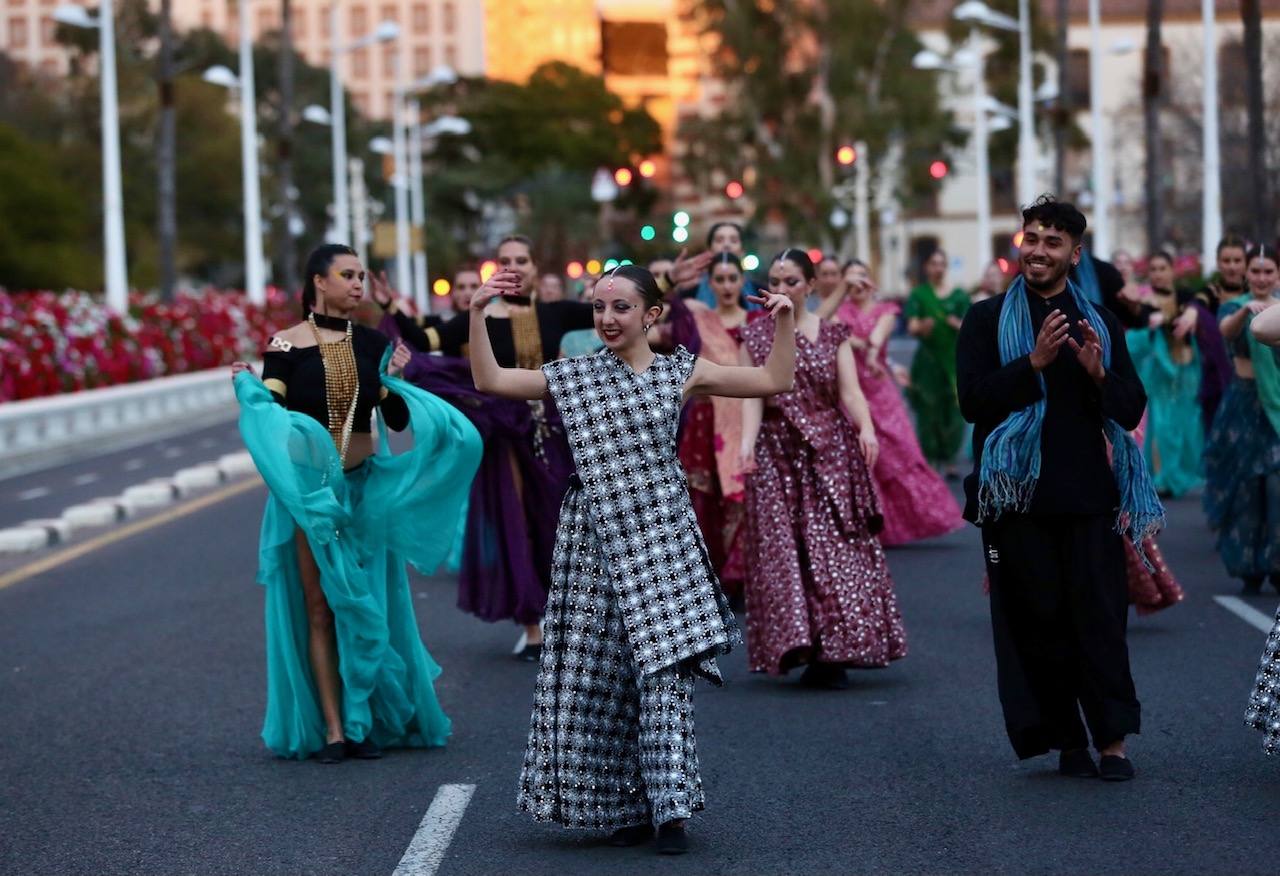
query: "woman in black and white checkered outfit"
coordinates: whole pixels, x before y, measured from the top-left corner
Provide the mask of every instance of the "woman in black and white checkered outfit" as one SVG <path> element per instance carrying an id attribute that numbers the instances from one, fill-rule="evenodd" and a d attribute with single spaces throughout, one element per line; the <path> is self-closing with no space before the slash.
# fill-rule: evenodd
<path id="1" fill-rule="evenodd" d="M 708 559 L 676 450 L 676 433 L 683 402 L 694 394 L 761 398 L 791 389 L 795 353 L 792 302 L 784 295 L 766 295 L 755 300 L 772 312 L 778 326 L 773 352 L 762 367 L 729 367 L 698 359 L 681 346 L 669 356 L 652 352 L 646 335 L 662 312 L 662 293 L 648 270 L 627 264 L 603 276 L 594 288 L 595 327 L 606 347 L 596 354 L 551 362 L 538 370 L 498 367 L 484 327 L 484 306 L 496 296 L 520 293 L 521 277 L 513 272 L 496 273 L 471 301 L 471 365 L 477 389 L 512 398 L 540 399 L 550 393 L 562 415 L 577 469 L 561 510 L 542 657 L 517 805 L 539 821 L 556 821 L 567 827 L 611 830 L 614 845 L 637 845 L 657 835 L 658 851 L 677 854 L 688 849 L 684 821 L 704 806 L 693 728 L 692 689 L 695 675 L 721 684 L 715 658 L 740 641 L 739 631 Z"/>

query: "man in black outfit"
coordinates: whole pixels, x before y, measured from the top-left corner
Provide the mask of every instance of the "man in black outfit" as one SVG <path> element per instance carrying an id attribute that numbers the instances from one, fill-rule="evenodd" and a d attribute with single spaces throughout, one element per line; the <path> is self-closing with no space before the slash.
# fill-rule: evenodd
<path id="1" fill-rule="evenodd" d="M 1104 365 L 1100 340 L 1067 287 L 1068 273 L 1081 257 L 1085 219 L 1074 206 L 1044 197 L 1025 210 L 1020 259 L 1034 345 L 1029 354 L 1003 364 L 998 343 L 1000 317 L 1010 291 L 974 305 L 965 317 L 958 341 L 958 389 L 963 416 L 974 425 L 974 472 L 965 481 L 967 520 L 981 526 L 988 577 L 999 692 L 1009 737 L 1020 759 L 1060 750 L 1059 771 L 1065 775 L 1097 777 L 1101 772 L 1089 753 L 1085 725 L 1102 757 L 1101 776 L 1115 781 L 1132 778 L 1135 771 L 1125 755 L 1124 737 L 1140 730 L 1140 709 L 1130 672 L 1126 641 L 1128 602 L 1124 553 L 1116 525 L 1120 496 L 1104 437 L 1104 417 L 1131 431 L 1142 417 L 1147 398 L 1129 357 L 1121 324 L 1106 307 L 1096 308 L 1110 336 L 1110 365 Z M 1040 438 L 1041 463 L 1029 504 L 996 515 L 979 508 L 979 472 L 988 435 L 1012 414 L 1043 399 L 1047 401 Z"/>

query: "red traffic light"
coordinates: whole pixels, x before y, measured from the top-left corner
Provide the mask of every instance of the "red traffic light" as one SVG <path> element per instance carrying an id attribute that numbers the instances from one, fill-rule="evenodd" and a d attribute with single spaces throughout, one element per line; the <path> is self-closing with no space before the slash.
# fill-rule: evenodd
<path id="1" fill-rule="evenodd" d="M 836 153 L 836 158 L 839 164 L 846 166 L 853 164 L 856 160 L 858 154 L 852 145 L 844 145 L 839 147 Z"/>
<path id="2" fill-rule="evenodd" d="M 930 164 L 929 171 L 931 177 L 936 180 L 941 180 L 948 174 L 949 170 L 948 165 L 943 160 L 935 160 Z"/>
<path id="3" fill-rule="evenodd" d="M 744 195 L 744 188 L 741 182 L 734 180 L 728 183 L 725 188 L 725 193 L 728 198 L 736 200 Z"/>

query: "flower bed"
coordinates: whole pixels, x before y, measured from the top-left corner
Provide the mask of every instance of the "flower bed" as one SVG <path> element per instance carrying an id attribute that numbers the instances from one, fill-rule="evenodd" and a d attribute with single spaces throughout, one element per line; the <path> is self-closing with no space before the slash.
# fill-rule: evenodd
<path id="1" fill-rule="evenodd" d="M 297 303 L 278 290 L 270 290 L 266 307 L 251 306 L 242 293 L 208 289 L 196 294 L 178 296 L 171 303 L 138 293 L 131 295 L 128 315 L 110 313 L 99 299 L 79 291 L 7 293 L 0 289 L 0 402 L 51 395 L 212 368 L 258 355 L 273 332 L 297 320 Z"/>

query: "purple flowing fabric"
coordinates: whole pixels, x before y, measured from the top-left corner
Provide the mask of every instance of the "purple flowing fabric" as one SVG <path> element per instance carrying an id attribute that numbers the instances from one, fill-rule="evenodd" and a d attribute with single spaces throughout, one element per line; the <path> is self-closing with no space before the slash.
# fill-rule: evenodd
<path id="1" fill-rule="evenodd" d="M 485 452 L 471 488 L 459 579 L 458 607 L 488 622 L 511 620 L 524 625 L 535 624 L 543 617 L 550 580 L 552 556 L 561 505 L 574 467 L 560 416 L 552 401 L 529 402 L 501 398 L 475 390 L 469 365 L 465 359 L 415 352 L 405 370 L 405 379 L 456 406 L 481 433 Z M 392 320 L 385 320 L 381 330 L 394 337 L 398 336 Z"/>
<path id="2" fill-rule="evenodd" d="M 1202 409 L 1202 424 L 1207 437 L 1219 404 L 1234 373 L 1223 337 L 1222 337 L 1216 317 L 1201 303 L 1197 301 L 1188 305 L 1197 309 L 1196 339 L 1201 358 L 1201 383 L 1197 398 Z"/>

